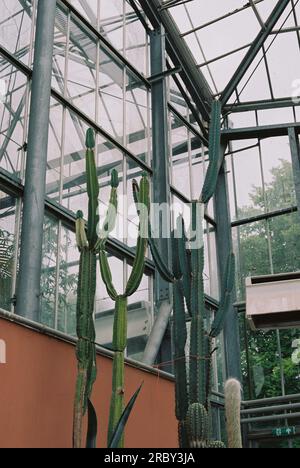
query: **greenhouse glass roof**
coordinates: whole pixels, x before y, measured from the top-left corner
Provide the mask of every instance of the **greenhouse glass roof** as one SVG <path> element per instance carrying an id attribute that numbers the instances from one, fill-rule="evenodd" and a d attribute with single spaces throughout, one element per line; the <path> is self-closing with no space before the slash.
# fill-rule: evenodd
<path id="1" fill-rule="evenodd" d="M 210 0 L 166 0 L 162 8 L 168 10 L 174 19 L 183 37 L 193 54 L 199 69 L 205 77 L 211 89 L 213 94 L 221 94 L 231 81 L 236 71 L 247 53 L 250 54 L 254 44 L 258 45 L 259 51 L 245 74 L 227 101 L 231 103 L 284 98 L 292 95 L 299 84 L 300 72 L 299 66 L 300 60 L 300 36 L 299 32 L 300 4 L 299 0 L 286 1 L 268 0 L 252 0 L 247 3 L 243 0 Z M 268 22 L 275 14 L 279 7 L 282 11 L 267 35 L 267 28 Z M 267 36 L 262 46 L 258 44 L 265 30 Z"/>

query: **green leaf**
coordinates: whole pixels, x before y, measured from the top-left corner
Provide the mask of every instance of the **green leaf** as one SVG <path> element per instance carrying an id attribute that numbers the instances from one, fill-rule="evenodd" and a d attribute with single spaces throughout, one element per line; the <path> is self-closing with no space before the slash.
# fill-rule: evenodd
<path id="1" fill-rule="evenodd" d="M 94 407 L 91 401 L 89 399 L 88 401 L 88 428 L 86 446 L 87 449 L 96 449 L 97 447 L 97 439 L 98 425 L 96 412 Z"/>
<path id="2" fill-rule="evenodd" d="M 143 384 L 142 384 L 135 394 L 134 394 L 123 413 L 118 424 L 110 442 L 108 448 L 112 449 L 117 448 L 118 448 L 123 435 L 125 430 L 126 425 L 133 409 L 137 399 L 140 393 L 143 386 Z"/>

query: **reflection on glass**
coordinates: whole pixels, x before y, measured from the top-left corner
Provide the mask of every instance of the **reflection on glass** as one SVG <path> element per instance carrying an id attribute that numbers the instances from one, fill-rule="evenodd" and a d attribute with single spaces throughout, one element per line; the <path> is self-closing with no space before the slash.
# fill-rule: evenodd
<path id="1" fill-rule="evenodd" d="M 58 223 L 54 218 L 46 217 L 44 222 L 43 237 L 43 257 L 42 264 L 41 287 L 41 314 L 40 319 L 41 323 L 55 329 L 55 312 L 57 280 L 57 266 L 58 244 Z"/>
<path id="2" fill-rule="evenodd" d="M 52 99 L 50 109 L 50 123 L 48 141 L 47 167 L 46 182 L 46 195 L 54 199 L 58 202 L 60 201 L 60 192 L 61 170 L 62 141 L 62 133 L 63 111 L 62 106 L 57 103 L 54 99 Z"/>
<path id="3" fill-rule="evenodd" d="M 100 272 L 100 268 L 97 268 L 97 279 L 96 302 L 95 318 L 96 334 L 96 343 L 111 350 L 112 348 L 112 343 L 113 327 L 115 303 L 108 295 L 106 288 L 102 280 Z M 124 290 L 124 272 L 123 261 L 111 255 L 109 257 L 109 264 L 111 269 L 113 282 L 115 288 L 119 294 L 123 294 Z"/>
<path id="4" fill-rule="evenodd" d="M 79 253 L 76 244 L 75 234 L 62 226 L 60 236 L 59 262 L 58 307 L 57 326 L 58 330 L 71 335 L 76 335 L 76 314 L 77 294 L 77 290 L 79 267 Z"/>
<path id="5" fill-rule="evenodd" d="M 15 242 L 15 211 L 16 203 L 15 199 L 4 192 L 0 191 L 0 308 L 9 311 L 11 311 L 12 304 L 11 299 L 13 295 L 12 291 L 14 266 Z"/>

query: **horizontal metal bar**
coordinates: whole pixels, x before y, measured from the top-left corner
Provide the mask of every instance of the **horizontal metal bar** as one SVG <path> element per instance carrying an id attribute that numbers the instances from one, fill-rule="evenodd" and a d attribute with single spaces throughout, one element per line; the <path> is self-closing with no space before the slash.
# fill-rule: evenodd
<path id="1" fill-rule="evenodd" d="M 16 68 L 23 73 L 28 77 L 32 77 L 32 70 L 27 66 L 15 57 L 6 49 L 2 46 L 0 44 L 0 54 L 9 62 Z"/>
<path id="2" fill-rule="evenodd" d="M 300 104 L 300 99 L 295 99 L 291 97 L 286 97 L 284 98 L 255 101 L 241 102 L 233 104 L 229 104 L 224 107 L 224 113 L 226 114 L 244 112 L 249 112 L 253 111 L 266 110 L 281 108 L 299 106 Z"/>
<path id="3" fill-rule="evenodd" d="M 45 203 L 45 208 L 46 214 L 54 217 L 59 220 L 69 229 L 75 233 L 76 214 L 75 214 L 53 200 L 46 198 Z M 12 196 L 22 197 L 24 192 L 24 186 L 12 176 L 10 175 L 4 170 L 0 168 L 0 188 Z M 133 263 L 136 254 L 126 245 L 115 239 L 109 238 L 107 244 L 108 252 L 120 258 L 126 259 L 131 263 Z M 152 260 L 146 258 L 145 267 L 145 273 L 152 276 L 155 272 L 155 266 Z"/>
<path id="4" fill-rule="evenodd" d="M 152 76 L 148 78 L 148 80 L 151 84 L 156 83 L 156 82 L 166 78 L 182 71 L 181 67 L 176 67 L 178 68 L 169 69 L 163 72 Z"/>
<path id="5" fill-rule="evenodd" d="M 138 165 L 150 174 L 152 175 L 153 171 L 151 167 L 150 167 L 142 161 L 130 151 L 108 133 L 77 107 L 67 99 L 54 89 L 52 88 L 51 92 L 51 96 L 64 106 L 70 110 L 86 123 L 90 127 L 94 128 L 94 130 L 100 134 L 130 158 Z M 24 66 L 21 62 L 14 58 L 8 51 L 4 49 L 0 45 L 0 54 L 4 55 L 7 60 L 14 66 L 24 73 L 29 77 L 32 75 L 32 71 L 28 67 Z"/>
<path id="6" fill-rule="evenodd" d="M 207 66 L 211 64 L 235 54 L 250 47 L 252 43 L 248 43 L 250 44 L 247 44 L 232 50 L 207 61 L 197 65 L 197 66 L 199 69 Z"/>
<path id="7" fill-rule="evenodd" d="M 254 409 L 255 408 L 244 410 L 242 410 L 241 413 L 244 416 L 254 414 L 265 413 L 282 411 L 289 410 L 291 411 L 296 409 L 300 409 L 300 403 L 291 403 L 289 404 L 272 406 L 272 405 L 266 407 L 262 407 Z"/>
<path id="8" fill-rule="evenodd" d="M 222 137 L 224 141 L 230 141 L 248 139 L 261 139 L 265 138 L 283 136 L 288 136 L 288 128 L 294 128 L 298 135 L 300 132 L 300 122 L 294 123 L 287 123 L 264 126 L 251 127 L 239 128 L 228 129 L 222 130 Z"/>
<path id="9" fill-rule="evenodd" d="M 247 4 L 230 12 L 223 15 L 197 27 L 187 31 L 181 34 L 181 38 L 191 34 L 196 33 L 196 32 L 206 28 L 216 23 L 228 18 L 241 12 L 251 7 L 250 3 L 247 3 Z M 264 0 L 254 0 L 254 4 L 260 3 Z"/>
<path id="10" fill-rule="evenodd" d="M 260 215 L 255 216 L 232 222 L 231 226 L 234 228 L 235 227 L 240 227 L 249 224 L 261 221 L 266 220 L 285 215 L 294 213 L 298 211 L 297 205 L 292 207 L 283 209 L 267 213 L 263 213 Z"/>
<path id="11" fill-rule="evenodd" d="M 109 141 L 117 148 L 136 163 L 139 166 L 149 173 L 150 175 L 154 174 L 152 168 L 146 164 L 120 143 L 116 140 L 100 126 L 98 125 L 91 119 L 85 114 L 81 111 L 68 100 L 59 93 L 56 90 L 52 89 L 52 96 L 64 106 L 68 108 L 84 121 L 98 133 L 100 134 Z"/>
<path id="12" fill-rule="evenodd" d="M 279 420 L 281 420 L 300 419 L 300 413 L 293 413 L 289 414 L 283 414 L 271 416 L 259 417 L 255 418 L 243 419 L 241 420 L 241 424 L 250 424 L 264 422 L 271 422 Z"/>
<path id="13" fill-rule="evenodd" d="M 252 400 L 245 401 L 242 403 L 244 407 L 253 406 L 264 405 L 268 405 L 273 403 L 277 403 L 293 401 L 298 400 L 300 399 L 300 394 L 292 394 L 294 395 L 290 395 L 278 397 L 268 398 L 264 399 Z"/>

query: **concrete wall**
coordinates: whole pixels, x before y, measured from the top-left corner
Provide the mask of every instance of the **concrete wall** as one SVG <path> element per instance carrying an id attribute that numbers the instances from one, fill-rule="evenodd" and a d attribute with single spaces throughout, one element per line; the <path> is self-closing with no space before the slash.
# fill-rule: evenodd
<path id="1" fill-rule="evenodd" d="M 0 448 L 70 448 L 72 437 L 72 422 L 73 402 L 76 374 L 75 350 L 73 345 L 45 335 L 15 323 L 0 318 L 0 339 L 6 342 L 6 364 L 0 364 Z M 149 373 L 127 366 L 126 373 L 126 397 L 128 401 L 143 380 L 143 389 L 127 427 L 126 440 L 126 448 L 177 448 L 177 426 L 174 414 L 174 384 L 170 381 Z M 98 415 L 100 431 L 99 447 L 105 447 L 111 384 L 112 359 L 98 355 L 98 379 L 94 390 L 93 399 Z"/>

